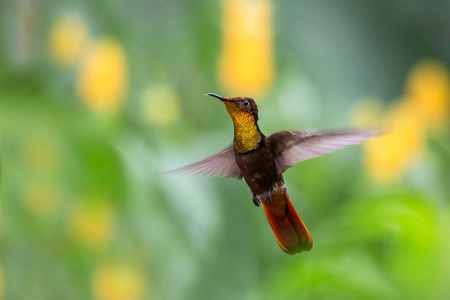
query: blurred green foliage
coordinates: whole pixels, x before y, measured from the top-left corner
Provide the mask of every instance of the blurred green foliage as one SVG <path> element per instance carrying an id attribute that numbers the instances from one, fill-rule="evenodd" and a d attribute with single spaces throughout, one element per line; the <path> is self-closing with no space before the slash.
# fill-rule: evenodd
<path id="1" fill-rule="evenodd" d="M 448 299 L 450 295 L 450 189 L 448 184 L 450 159 L 450 139 L 447 128 L 438 134 L 430 134 L 422 159 L 399 181 L 386 186 L 377 185 L 367 174 L 361 158 L 361 146 L 302 163 L 286 172 L 285 180 L 292 200 L 312 234 L 315 247 L 309 252 L 289 257 L 279 249 L 261 210 L 254 207 L 245 183 L 227 179 L 157 174 L 195 161 L 223 149 L 232 142 L 231 122 L 220 104 L 202 96 L 207 92 L 222 92 L 216 76 L 216 66 L 220 45 L 222 3 L 215 1 L 46 1 L 21 1 L 0 3 L 2 20 L 0 70 L 2 145 L 2 208 L 0 284 L 0 299 Z M 350 127 L 349 116 L 355 103 L 367 96 L 375 96 L 389 103 L 402 94 L 403 82 L 411 67 L 420 59 L 431 56 L 448 65 L 450 61 L 450 1 L 391 1 L 362 2 L 347 0 L 338 2 L 288 1 L 273 3 L 276 78 L 273 89 L 259 99 L 260 127 L 266 134 L 283 129 Z M 49 49 L 50 33 L 58 16 L 74 11 L 85 20 L 93 38 L 110 36 L 125 50 L 127 67 L 125 96 L 116 113 L 93 110 L 77 91 L 79 67 L 59 64 Z M 156 102 L 144 99 L 148 92 L 160 104 L 155 114 L 148 113 Z"/>

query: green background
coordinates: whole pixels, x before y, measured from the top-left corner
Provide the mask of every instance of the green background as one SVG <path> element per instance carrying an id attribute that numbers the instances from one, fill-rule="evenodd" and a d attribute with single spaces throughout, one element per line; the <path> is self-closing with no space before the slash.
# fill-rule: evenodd
<path id="1" fill-rule="evenodd" d="M 355 147 L 300 164 L 285 173 L 285 181 L 292 200 L 312 234 L 315 247 L 309 252 L 293 256 L 285 255 L 277 245 L 261 208 L 254 207 L 246 184 L 231 179 L 157 174 L 191 163 L 222 150 L 232 142 L 232 124 L 222 104 L 203 95 L 208 92 L 224 93 L 216 77 L 217 60 L 221 49 L 221 3 L 216 1 L 35 1 L 32 12 L 34 28 L 28 59 L 24 62 L 18 59 L 16 26 L 19 2 L 0 3 L 2 20 L 0 70 L 2 145 L 2 216 L 0 254 L 4 299 L 94 299 L 93 282 L 98 265 L 106 261 L 138 266 L 144 299 L 448 299 L 450 295 L 450 206 L 450 139 L 448 135 L 429 136 L 423 159 L 398 183 L 378 187 L 368 176 L 363 163 L 361 146 Z M 267 134 L 284 129 L 340 129 L 353 126 L 348 119 L 355 104 L 365 97 L 378 97 L 388 105 L 403 93 L 405 79 L 414 64 L 423 58 L 434 57 L 448 65 L 450 61 L 450 1 L 341 1 L 274 1 L 273 6 L 274 42 L 276 75 L 273 87 L 259 102 L 260 129 Z M 113 36 L 125 49 L 129 66 L 129 88 L 124 105 L 116 115 L 106 116 L 90 112 L 74 92 L 75 70 L 60 69 L 48 55 L 47 44 L 52 21 L 66 9 L 80 12 L 96 34 Z M 113 215 L 110 236 L 100 247 L 82 243 L 70 233 L 74 209 L 81 204 L 109 206 Z M 156 85 L 169 86 L 179 97 L 179 117 L 168 126 L 151 125 L 141 114 L 139 103 L 143 90 Z M 26 199 L 30 189 L 55 197 L 51 212 L 33 212 Z"/>

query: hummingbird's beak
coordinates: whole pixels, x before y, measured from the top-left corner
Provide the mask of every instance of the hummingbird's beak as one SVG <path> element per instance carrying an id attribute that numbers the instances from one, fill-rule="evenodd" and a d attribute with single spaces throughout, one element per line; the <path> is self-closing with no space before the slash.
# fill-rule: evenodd
<path id="1" fill-rule="evenodd" d="M 219 99 L 222 101 L 225 100 L 224 97 L 221 96 L 217 94 L 213 93 L 209 93 L 205 94 L 206 97 L 206 95 L 211 96 Z"/>
<path id="2" fill-rule="evenodd" d="M 219 95 L 214 93 L 208 93 L 206 94 L 205 93 L 205 97 L 206 95 L 210 96 L 217 98 L 222 101 L 231 101 L 230 99 Z"/>

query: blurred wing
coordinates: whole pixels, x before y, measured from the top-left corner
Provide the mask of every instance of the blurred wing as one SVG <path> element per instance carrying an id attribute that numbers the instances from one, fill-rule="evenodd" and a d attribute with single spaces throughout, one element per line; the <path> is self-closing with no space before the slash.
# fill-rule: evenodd
<path id="1" fill-rule="evenodd" d="M 321 156 L 328 153 L 344 148 L 351 145 L 357 144 L 382 134 L 383 130 L 362 130 L 360 131 L 332 132 L 306 131 L 283 131 L 277 132 L 268 137 L 275 150 L 277 164 L 280 172 L 283 172 L 290 167 L 302 161 Z"/>
<path id="2" fill-rule="evenodd" d="M 169 173 L 174 173 L 189 174 L 200 175 L 217 176 L 233 178 L 241 180 L 243 176 L 236 162 L 235 158 L 235 154 L 233 144 L 222 151 L 212 156 L 200 161 L 184 167 L 168 172 Z"/>

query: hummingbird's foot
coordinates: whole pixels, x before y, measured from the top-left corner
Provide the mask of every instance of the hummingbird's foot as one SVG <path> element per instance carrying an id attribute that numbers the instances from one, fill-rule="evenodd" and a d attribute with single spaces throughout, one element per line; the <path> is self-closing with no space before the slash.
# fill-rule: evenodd
<path id="1" fill-rule="evenodd" d="M 267 204 L 271 204 L 272 202 L 272 197 L 273 191 L 271 188 L 267 194 L 266 193 L 265 202 Z"/>
<path id="2" fill-rule="evenodd" d="M 254 206 L 260 207 L 261 202 L 260 201 L 254 193 L 252 197 L 253 203 L 256 205 Z"/>

